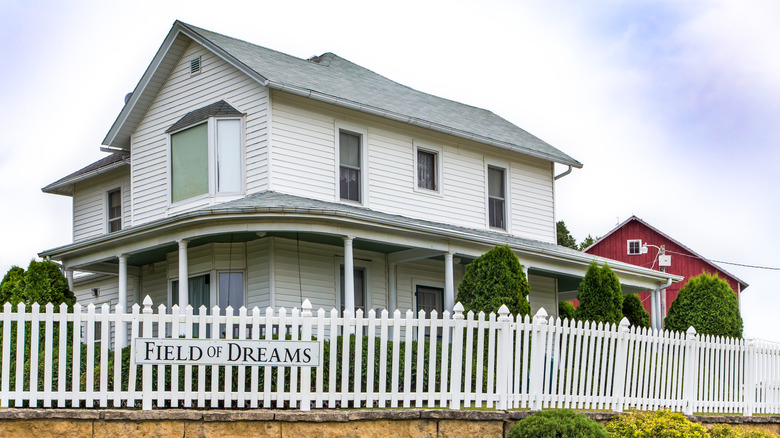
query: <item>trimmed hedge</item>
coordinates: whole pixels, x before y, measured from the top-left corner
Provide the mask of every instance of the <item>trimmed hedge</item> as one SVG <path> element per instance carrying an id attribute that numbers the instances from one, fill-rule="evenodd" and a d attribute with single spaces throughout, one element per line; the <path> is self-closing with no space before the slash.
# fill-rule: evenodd
<path id="1" fill-rule="evenodd" d="M 596 421 L 567 409 L 557 409 L 536 412 L 521 420 L 515 424 L 508 434 L 508 438 L 609 438 L 608 434 L 604 427 Z"/>
<path id="2" fill-rule="evenodd" d="M 669 411 L 659 411 L 657 412 L 634 412 L 616 417 L 607 424 L 606 429 L 612 438 L 710 438 L 709 434 L 705 427 L 689 420 L 682 413 L 673 413 Z"/>
<path id="3" fill-rule="evenodd" d="M 732 426 L 723 424 L 719 424 L 714 426 L 710 431 L 711 438 L 773 438 L 780 437 L 780 435 L 760 429 L 745 427 Z"/>
<path id="4" fill-rule="evenodd" d="M 677 331 L 686 331 L 690 326 L 694 327 L 699 334 L 706 334 L 718 336 L 742 337 L 743 323 L 739 310 L 737 297 L 726 281 L 715 276 L 704 273 L 696 277 L 690 279 L 680 291 L 678 297 L 672 304 L 664 323 L 667 329 Z"/>
<path id="5" fill-rule="evenodd" d="M 575 320 L 575 314 L 576 310 L 572 303 L 568 302 L 559 302 L 558 309 L 558 314 L 559 318 L 564 319 L 571 321 Z"/>

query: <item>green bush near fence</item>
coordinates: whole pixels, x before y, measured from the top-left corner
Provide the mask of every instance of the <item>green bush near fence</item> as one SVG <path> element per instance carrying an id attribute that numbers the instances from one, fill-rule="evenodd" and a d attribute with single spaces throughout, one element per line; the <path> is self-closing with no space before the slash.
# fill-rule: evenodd
<path id="1" fill-rule="evenodd" d="M 508 434 L 508 438 L 609 438 L 608 433 L 602 425 L 586 416 L 567 409 L 553 409 L 534 413 L 516 423 Z"/>
<path id="2" fill-rule="evenodd" d="M 628 319 L 629 323 L 633 326 L 637 326 L 641 327 L 650 328 L 649 313 L 644 308 L 639 297 L 633 294 L 623 296 L 622 312 L 624 317 Z"/>
<path id="3" fill-rule="evenodd" d="M 690 279 L 680 291 L 678 297 L 672 304 L 664 323 L 667 330 L 685 331 L 692 325 L 699 334 L 706 334 L 718 336 L 742 337 L 743 323 L 740 313 L 736 295 L 726 281 L 715 276 L 704 273 L 698 276 Z"/>
<path id="4" fill-rule="evenodd" d="M 673 413 L 669 411 L 660 411 L 656 412 L 634 412 L 616 417 L 607 424 L 606 428 L 611 437 L 618 438 L 710 438 L 709 432 L 702 425 L 688 420 L 682 413 Z"/>
<path id="5" fill-rule="evenodd" d="M 720 424 L 713 427 L 710 431 L 711 438 L 775 438 L 780 437 L 780 435 L 760 429 L 755 428 L 734 426 L 722 424 Z"/>

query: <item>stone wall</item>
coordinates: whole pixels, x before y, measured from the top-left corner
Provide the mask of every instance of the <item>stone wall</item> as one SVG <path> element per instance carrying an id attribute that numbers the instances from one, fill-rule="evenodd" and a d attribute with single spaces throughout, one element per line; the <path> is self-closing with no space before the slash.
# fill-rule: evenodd
<path id="1" fill-rule="evenodd" d="M 187 438 L 204 437 L 249 437 L 272 438 L 305 437 L 380 437 L 384 438 L 397 437 L 443 438 L 456 437 L 504 437 L 515 423 L 532 412 L 526 411 L 491 411 L 428 409 L 377 409 L 296 411 L 274 410 L 159 410 L 151 411 L 84 409 L 2 409 L 0 413 L 0 436 L 44 438 L 65 436 L 69 438 L 168 437 Z M 724 417 L 690 417 L 695 421 L 711 426 L 718 423 L 743 424 L 759 427 L 776 433 L 780 432 L 780 417 L 759 416 L 755 417 L 728 416 Z M 587 413 L 595 419 L 604 423 L 617 414 L 608 413 Z"/>

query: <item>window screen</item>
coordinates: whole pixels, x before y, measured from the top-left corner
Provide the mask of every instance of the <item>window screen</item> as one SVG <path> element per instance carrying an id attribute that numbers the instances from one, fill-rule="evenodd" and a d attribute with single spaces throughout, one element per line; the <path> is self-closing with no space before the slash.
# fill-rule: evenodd
<path id="1" fill-rule="evenodd" d="M 121 230 L 122 219 L 121 199 L 121 190 L 119 189 L 108 192 L 108 231 L 113 232 Z"/>
<path id="2" fill-rule="evenodd" d="M 231 193 L 241 191 L 241 159 L 240 120 L 234 119 L 227 120 L 217 120 L 217 191 Z"/>
<path id="3" fill-rule="evenodd" d="M 433 310 L 436 310 L 440 318 L 443 311 L 443 289 L 439 288 L 423 286 L 417 286 L 416 292 L 417 304 L 417 311 L 424 310 L 427 316 L 430 315 Z"/>
<path id="4" fill-rule="evenodd" d="M 361 139 L 360 135 L 347 132 L 341 130 L 339 138 L 340 168 L 340 198 L 360 202 L 361 200 Z"/>
<path id="5" fill-rule="evenodd" d="M 504 170 L 499 168 L 492 167 L 488 167 L 488 198 L 489 220 L 489 226 L 495 228 L 505 229 L 505 187 Z"/>
<path id="6" fill-rule="evenodd" d="M 365 311 L 365 269 L 356 267 L 354 269 L 354 283 L 355 305 L 355 310 L 362 309 Z M 345 282 L 344 267 L 342 264 L 340 270 L 340 275 L 341 287 L 340 291 L 341 305 L 341 311 L 344 311 Z"/>
<path id="7" fill-rule="evenodd" d="M 417 150 L 417 175 L 418 173 L 417 183 L 418 187 L 431 190 L 437 190 L 436 183 L 436 161 L 437 155 L 434 153 L 421 150 Z"/>
<path id="8" fill-rule="evenodd" d="M 196 196 L 208 193 L 209 189 L 208 184 L 208 125 L 204 123 L 171 135 L 171 202 L 178 202 Z"/>

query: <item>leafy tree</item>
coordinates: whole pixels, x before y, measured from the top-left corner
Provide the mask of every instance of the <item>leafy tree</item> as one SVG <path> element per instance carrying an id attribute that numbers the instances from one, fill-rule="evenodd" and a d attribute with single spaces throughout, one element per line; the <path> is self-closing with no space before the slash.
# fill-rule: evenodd
<path id="1" fill-rule="evenodd" d="M 673 303 L 664 322 L 667 329 L 678 331 L 686 331 L 691 325 L 701 334 L 707 334 L 719 336 L 742 337 L 743 322 L 740 314 L 736 295 L 726 281 L 717 276 L 703 273 L 698 276 L 690 279 L 680 291 L 678 297 Z"/>
<path id="2" fill-rule="evenodd" d="M 643 327 L 650 327 L 649 313 L 644 308 L 638 296 L 632 294 L 628 295 L 624 295 L 623 298 L 622 312 L 624 317 L 628 319 L 631 325 Z"/>
<path id="3" fill-rule="evenodd" d="M 606 263 L 601 269 L 594 260 L 590 265 L 583 279 L 578 287 L 578 299 L 580 303 L 576 310 L 575 315 L 577 319 L 617 324 L 623 318 L 622 307 L 623 300 L 621 288 L 618 278 Z"/>
<path id="4" fill-rule="evenodd" d="M 572 303 L 563 301 L 559 302 L 558 311 L 558 316 L 562 319 L 566 319 L 570 321 L 575 319 L 575 314 L 576 310 Z"/>
<path id="5" fill-rule="evenodd" d="M 530 314 L 530 305 L 527 300 L 530 290 L 527 279 L 517 257 L 507 245 L 497 246 L 476 259 L 468 265 L 462 281 L 458 287 L 457 301 L 461 303 L 466 311 L 472 310 L 476 312 L 483 311 L 487 313 L 492 312 L 497 312 L 501 305 L 505 304 L 512 315 L 525 315 Z"/>
<path id="6" fill-rule="evenodd" d="M 556 223 L 557 237 L 557 244 L 563 246 L 574 249 L 578 249 L 576 242 L 576 240 L 570 233 L 566 226 L 564 221 L 559 221 Z"/>
<path id="7" fill-rule="evenodd" d="M 578 250 L 583 251 L 592 245 L 599 239 L 598 237 L 594 238 L 589 234 L 579 245 Z"/>

